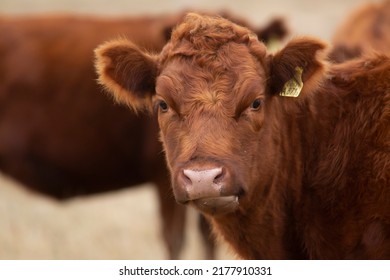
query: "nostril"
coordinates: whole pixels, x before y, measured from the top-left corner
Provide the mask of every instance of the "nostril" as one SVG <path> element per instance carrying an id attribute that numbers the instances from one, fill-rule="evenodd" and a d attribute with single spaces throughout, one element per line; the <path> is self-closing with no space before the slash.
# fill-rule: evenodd
<path id="1" fill-rule="evenodd" d="M 186 170 L 183 170 L 181 173 L 181 178 L 185 186 L 186 185 L 191 185 L 192 183 L 192 181 L 190 177 L 186 174 Z"/>
<path id="2" fill-rule="evenodd" d="M 225 173 L 225 169 L 223 168 L 221 168 L 219 173 L 215 175 L 215 177 L 213 181 L 214 184 L 218 184 L 219 183 L 224 179 Z"/>

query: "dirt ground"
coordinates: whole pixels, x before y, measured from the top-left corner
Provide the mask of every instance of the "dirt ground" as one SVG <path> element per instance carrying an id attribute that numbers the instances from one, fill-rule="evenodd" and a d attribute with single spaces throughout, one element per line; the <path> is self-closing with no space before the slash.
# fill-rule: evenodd
<path id="1" fill-rule="evenodd" d="M 153 186 L 149 185 L 143 185 L 136 188 L 82 198 L 78 198 L 62 203 L 31 193 L 14 181 L 0 174 L 0 259 L 166 259 L 166 253 L 160 235 L 159 228 L 160 224 L 157 209 L 157 198 Z M 188 221 L 186 247 L 181 257 L 183 259 L 202 259 L 204 255 L 203 248 L 199 246 L 200 240 L 199 234 L 196 228 L 196 220 L 195 209 L 188 214 Z M 218 252 L 219 258 L 235 258 L 222 247 Z"/>
<path id="2" fill-rule="evenodd" d="M 0 173 L 0 259 L 164 259 L 166 255 L 159 232 L 159 219 L 154 189 L 150 185 L 84 198 L 78 198 L 62 203 L 31 193 L 16 182 Z M 185 9 L 207 10 L 211 11 L 228 10 L 245 18 L 255 24 L 262 24 L 275 15 L 286 17 L 293 36 L 310 35 L 329 40 L 336 28 L 353 8 L 367 1 L 359 0 L 324 0 L 320 1 L 304 0 L 287 1 L 271 0 L 243 1 L 203 0 L 196 1 L 182 0 L 157 1 L 149 0 L 140 1 L 122 0 L 0 0 L 0 13 L 9 15 L 16 14 L 66 13 L 93 14 L 112 16 L 121 15 L 137 15 L 171 13 Z M 202 259 L 203 253 L 195 223 L 194 211 L 189 212 L 186 248 L 182 255 L 182 259 Z M 235 258 L 225 247 L 221 246 L 218 253 L 218 258 Z"/>

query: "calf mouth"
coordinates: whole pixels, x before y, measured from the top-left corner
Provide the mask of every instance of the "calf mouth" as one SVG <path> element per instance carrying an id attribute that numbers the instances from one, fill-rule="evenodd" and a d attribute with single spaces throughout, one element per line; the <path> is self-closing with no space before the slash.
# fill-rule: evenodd
<path id="1" fill-rule="evenodd" d="M 233 195 L 229 196 L 211 197 L 201 198 L 189 201 L 190 204 L 202 212 L 206 214 L 213 215 L 220 215 L 227 214 L 233 212 L 237 210 L 239 206 L 239 199 L 238 195 Z"/>

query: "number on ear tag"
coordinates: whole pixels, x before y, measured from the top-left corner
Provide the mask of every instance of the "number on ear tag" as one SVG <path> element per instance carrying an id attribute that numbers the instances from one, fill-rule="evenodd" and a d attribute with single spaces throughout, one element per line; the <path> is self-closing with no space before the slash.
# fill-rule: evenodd
<path id="1" fill-rule="evenodd" d="M 295 70 L 294 77 L 286 82 L 283 87 L 282 91 L 278 94 L 281 96 L 288 97 L 298 97 L 303 87 L 302 76 L 303 71 L 302 67 L 296 67 Z"/>

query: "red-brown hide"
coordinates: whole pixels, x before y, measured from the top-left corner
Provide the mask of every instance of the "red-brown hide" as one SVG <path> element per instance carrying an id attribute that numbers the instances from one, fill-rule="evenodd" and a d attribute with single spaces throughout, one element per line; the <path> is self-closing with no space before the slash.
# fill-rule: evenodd
<path id="1" fill-rule="evenodd" d="M 111 42 L 101 46 L 96 50 L 99 79 L 118 100 L 137 107 L 152 103 L 158 116 L 161 136 L 170 170 L 175 196 L 179 202 L 193 205 L 208 216 L 214 227 L 243 259 L 390 259 L 390 58 L 384 55 L 376 55 L 337 65 L 326 65 L 325 45 L 316 39 L 302 38 L 293 40 L 276 54 L 270 54 L 249 30 L 222 19 L 191 14 L 172 34 L 172 39 L 158 56 L 152 56 L 139 50 L 134 44 L 126 41 Z M 300 79 L 298 66 L 302 69 L 303 88 L 297 98 L 278 95 L 284 86 Z M 141 76 L 136 76 L 132 68 L 143 69 Z"/>

